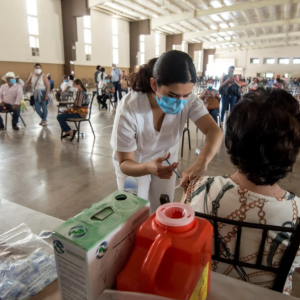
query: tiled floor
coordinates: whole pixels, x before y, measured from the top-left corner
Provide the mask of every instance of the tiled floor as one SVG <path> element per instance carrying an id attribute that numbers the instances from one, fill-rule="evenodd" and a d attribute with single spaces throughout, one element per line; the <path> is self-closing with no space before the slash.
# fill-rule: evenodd
<path id="1" fill-rule="evenodd" d="M 8 131 L 0 132 L 0 197 L 58 218 L 65 220 L 79 213 L 85 208 L 89 207 L 117 189 L 116 181 L 111 157 L 110 138 L 115 111 L 99 111 L 95 102 L 92 113 L 92 122 L 96 136 L 95 140 L 88 124 L 82 124 L 82 130 L 86 136 L 79 142 L 60 141 L 60 128 L 56 119 L 57 107 L 49 107 L 49 126 L 45 128 L 39 126 L 40 119 L 30 106 L 22 115 L 27 125 L 18 132 L 12 130 L 9 117 Z M 192 150 L 188 149 L 187 138 L 185 145 L 183 158 L 179 158 L 180 165 L 178 169 L 180 173 L 193 163 L 196 158 L 195 149 L 202 146 L 204 142 L 204 136 L 200 133 L 196 134 L 196 126 L 190 124 Z M 215 175 L 233 173 L 235 168 L 231 165 L 224 144 L 209 166 L 208 174 Z M 281 187 L 300 195 L 300 165 L 298 160 L 293 172 L 281 182 Z M 181 192 L 179 188 L 175 195 L 175 200 L 179 201 L 181 197 Z M 300 286 L 299 275 L 295 285 Z M 299 289 L 296 295 L 300 297 Z"/>

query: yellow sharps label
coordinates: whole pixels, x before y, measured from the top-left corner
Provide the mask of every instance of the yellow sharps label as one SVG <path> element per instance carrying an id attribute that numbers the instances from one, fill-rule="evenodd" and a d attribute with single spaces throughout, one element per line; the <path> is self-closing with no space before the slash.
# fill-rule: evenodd
<path id="1" fill-rule="evenodd" d="M 207 296 L 208 282 L 209 262 L 208 262 L 202 273 L 202 274 L 194 291 L 191 297 L 190 296 L 190 300 L 206 300 Z"/>

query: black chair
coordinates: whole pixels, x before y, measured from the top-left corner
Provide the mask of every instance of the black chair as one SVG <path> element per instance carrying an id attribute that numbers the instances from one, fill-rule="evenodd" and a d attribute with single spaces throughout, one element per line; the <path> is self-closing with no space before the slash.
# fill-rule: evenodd
<path id="1" fill-rule="evenodd" d="M 92 98 L 91 102 L 90 100 L 89 109 L 88 118 L 70 118 L 65 120 L 68 122 L 72 122 L 74 123 L 77 130 L 77 136 L 78 134 L 77 141 L 79 144 L 80 132 L 80 126 L 81 122 L 89 122 L 91 128 L 94 136 L 95 138 L 95 134 L 90 120 L 91 117 L 92 107 L 95 95 L 97 94 L 95 93 L 93 93 Z M 63 136 L 63 131 L 61 131 L 61 141 Z M 90 93 L 89 98 L 91 95 Z"/>
<path id="2" fill-rule="evenodd" d="M 0 112 L 5 114 L 5 131 L 7 128 L 7 117 L 9 113 L 12 117 L 12 115 L 13 113 L 10 111 L 7 110 L 3 110 Z M 20 116 L 19 116 L 24 126 L 26 127 L 26 125 L 20 113 Z"/>
<path id="3" fill-rule="evenodd" d="M 188 134 L 189 148 L 191 151 L 191 142 L 190 135 L 189 124 L 189 120 L 188 118 L 186 122 L 187 126 L 186 126 L 183 131 L 182 138 L 181 156 L 182 157 L 183 157 L 184 143 L 184 139 L 186 131 Z"/>
<path id="4" fill-rule="evenodd" d="M 235 221 L 201 213 L 195 212 L 195 216 L 209 220 L 212 224 L 214 228 L 214 251 L 215 253 L 211 259 L 232 265 L 235 267 L 237 266 L 266 271 L 273 272 L 276 276 L 272 290 L 283 293 L 284 286 L 293 262 L 295 258 L 300 245 L 300 218 L 298 218 L 296 226 L 292 228 L 290 227 L 285 227 L 269 225 L 264 225 L 252 223 Z M 263 254 L 268 231 L 273 231 L 283 233 L 287 238 L 287 233 L 291 233 L 288 245 L 281 260 L 279 268 L 271 267 L 262 265 Z M 242 228 L 251 228 L 253 229 L 262 230 L 262 236 L 256 263 L 246 263 L 239 260 Z M 219 234 L 218 229 L 218 223 L 222 223 L 237 226 L 237 235 L 234 259 L 227 259 L 220 256 L 220 250 L 225 251 L 226 245 L 222 244 L 222 238 Z M 160 200 L 161 204 L 170 203 L 168 195 L 161 195 Z"/>

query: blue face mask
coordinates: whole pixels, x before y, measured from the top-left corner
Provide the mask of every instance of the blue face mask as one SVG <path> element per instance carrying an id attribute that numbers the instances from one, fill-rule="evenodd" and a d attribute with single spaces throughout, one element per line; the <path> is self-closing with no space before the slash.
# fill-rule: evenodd
<path id="1" fill-rule="evenodd" d="M 160 100 L 157 95 L 156 98 L 157 103 L 163 111 L 166 114 L 170 114 L 175 115 L 180 113 L 186 103 L 187 103 L 188 99 L 184 99 L 180 100 L 175 98 L 173 98 L 157 94 L 160 96 Z"/>
<path id="2" fill-rule="evenodd" d="M 16 79 L 10 79 L 10 84 L 14 85 L 15 83 L 16 85 Z"/>
<path id="3" fill-rule="evenodd" d="M 62 81 L 67 83 L 68 81 L 69 80 L 64 80 Z"/>
<path id="4" fill-rule="evenodd" d="M 109 83 L 111 81 L 108 79 L 106 79 L 106 83 Z"/>

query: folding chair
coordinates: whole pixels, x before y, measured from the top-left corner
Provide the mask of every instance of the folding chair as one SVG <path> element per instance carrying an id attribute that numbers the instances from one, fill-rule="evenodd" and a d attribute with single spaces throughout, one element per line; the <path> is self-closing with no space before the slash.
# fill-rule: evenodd
<path id="1" fill-rule="evenodd" d="M 88 118 L 70 118 L 65 120 L 68 122 L 72 122 L 74 123 L 77 130 L 77 141 L 79 144 L 80 132 L 80 126 L 81 122 L 89 122 L 91 128 L 94 136 L 95 138 L 95 134 L 90 120 L 91 117 L 92 107 L 95 95 L 97 94 L 95 93 L 93 93 L 92 98 L 89 105 L 89 111 Z M 63 131 L 61 131 L 61 141 L 63 136 Z M 91 95 L 92 94 L 89 94 L 89 98 Z"/>
<path id="2" fill-rule="evenodd" d="M 191 149 L 191 142 L 190 135 L 189 124 L 189 120 L 188 118 L 186 122 L 187 126 L 186 126 L 183 131 L 182 138 L 181 156 L 182 157 L 183 157 L 184 141 L 185 134 L 186 132 L 188 133 L 189 149 L 190 151 Z"/>
<path id="3" fill-rule="evenodd" d="M 3 129 L 7 130 L 7 117 L 9 113 L 12 117 L 12 115 L 13 113 L 10 111 L 6 110 L 2 110 L 0 113 L 4 113 L 5 115 L 5 128 Z M 20 113 L 20 116 L 19 116 L 24 126 L 26 127 L 26 125 Z"/>

